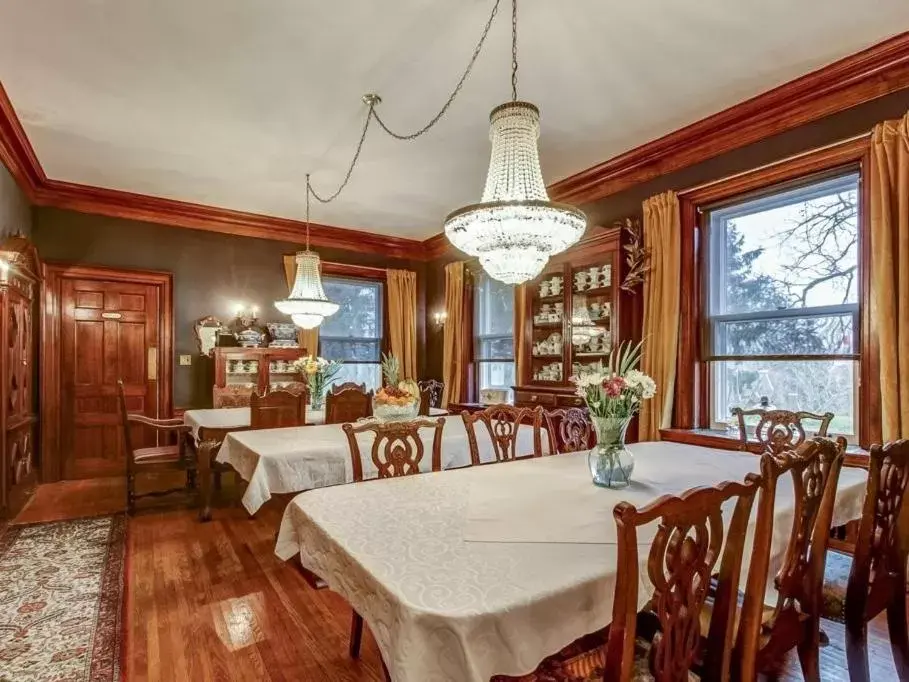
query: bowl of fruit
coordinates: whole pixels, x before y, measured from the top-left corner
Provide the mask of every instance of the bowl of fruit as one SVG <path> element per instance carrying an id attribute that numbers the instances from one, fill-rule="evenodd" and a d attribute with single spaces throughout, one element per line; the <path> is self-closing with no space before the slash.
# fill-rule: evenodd
<path id="1" fill-rule="evenodd" d="M 412 380 L 399 381 L 399 366 L 398 361 L 394 356 L 384 355 L 382 363 L 382 369 L 385 385 L 377 391 L 374 398 L 373 411 L 374 417 L 382 421 L 403 421 L 415 419 L 418 415 L 420 400 L 419 386 Z"/>

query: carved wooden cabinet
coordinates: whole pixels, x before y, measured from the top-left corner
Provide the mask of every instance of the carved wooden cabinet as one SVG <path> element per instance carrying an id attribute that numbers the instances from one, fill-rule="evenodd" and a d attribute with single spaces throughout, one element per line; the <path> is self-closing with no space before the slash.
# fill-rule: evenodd
<path id="1" fill-rule="evenodd" d="M 3 350 L 0 367 L 0 456 L 2 460 L 2 472 L 0 476 L 0 517 L 11 517 L 20 509 L 33 489 L 37 478 L 35 436 L 37 417 L 33 385 L 35 366 L 34 308 L 40 276 L 40 265 L 35 248 L 26 238 L 18 235 L 7 238 L 0 243 L 0 340 Z"/>
<path id="2" fill-rule="evenodd" d="M 597 232 L 566 252 L 553 258 L 542 275 L 525 286 L 523 301 L 524 310 L 523 355 L 519 360 L 518 384 L 514 388 L 514 405 L 521 407 L 541 405 L 546 409 L 581 406 L 584 402 L 575 395 L 568 378 L 591 364 L 606 361 L 612 348 L 624 340 L 640 337 L 640 285 L 634 293 L 622 290 L 621 285 L 627 270 L 622 243 L 622 230 L 617 227 L 608 229 L 597 228 Z"/>
<path id="3" fill-rule="evenodd" d="M 303 381 L 303 377 L 292 368 L 291 364 L 296 360 L 308 354 L 305 349 L 295 348 L 259 348 L 219 347 L 214 350 L 215 374 L 215 384 L 213 390 L 213 404 L 214 408 L 248 406 L 251 393 L 255 391 L 261 395 L 271 390 L 283 388 L 291 384 Z"/>

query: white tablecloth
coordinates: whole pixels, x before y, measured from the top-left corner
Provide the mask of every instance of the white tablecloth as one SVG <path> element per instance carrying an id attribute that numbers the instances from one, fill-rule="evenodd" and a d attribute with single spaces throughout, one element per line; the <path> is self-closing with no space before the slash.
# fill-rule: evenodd
<path id="1" fill-rule="evenodd" d="M 353 477 L 349 444 L 339 424 L 264 430 L 238 431 L 227 434 L 215 460 L 229 464 L 249 483 L 241 502 L 252 515 L 275 493 L 292 493 L 351 482 Z M 445 417 L 442 445 L 442 468 L 464 467 L 471 463 L 465 426 L 460 416 Z M 358 436 L 364 463 L 364 478 L 375 477 L 375 472 L 369 454 L 374 435 L 367 433 Z M 492 461 L 494 457 L 492 445 L 485 427 L 479 424 L 476 430 L 480 461 Z M 518 454 L 531 454 L 533 449 L 532 428 L 525 425 L 520 428 L 518 435 Z M 424 428 L 421 432 L 425 448 L 421 469 L 430 471 L 433 430 Z M 543 445 L 544 452 L 548 451 L 548 441 L 544 430 Z"/>
<path id="2" fill-rule="evenodd" d="M 541 660 L 581 636 L 610 623 L 616 574 L 617 546 L 609 543 L 487 542 L 468 541 L 472 489 L 507 489 L 511 512 L 537 505 L 534 524 L 550 510 L 570 528 L 572 515 L 582 524 L 600 524 L 606 537 L 614 523 L 610 510 L 619 501 L 642 495 L 650 500 L 664 493 L 677 493 L 693 486 L 740 479 L 759 468 L 758 456 L 673 443 L 646 443 L 630 446 L 637 459 L 633 487 L 622 491 L 598 490 L 586 478 L 585 452 L 315 490 L 297 496 L 286 509 L 275 552 L 285 560 L 299 553 L 303 565 L 323 578 L 363 616 L 372 631 L 395 682 L 487 682 L 493 674 L 520 675 L 533 670 Z M 860 517 L 866 477 L 863 470 L 845 469 L 841 477 L 834 524 Z M 792 485 L 787 476 L 779 484 L 773 547 L 777 562 L 785 549 L 794 507 Z M 639 594 L 642 607 L 651 587 L 642 583 Z M 546 480 L 553 482 L 549 492 L 539 484 Z M 564 485 L 564 479 L 577 481 L 577 485 Z"/>
<path id="3" fill-rule="evenodd" d="M 198 440 L 200 428 L 217 429 L 247 429 L 250 424 L 250 410 L 247 406 L 238 408 L 199 409 L 187 410 L 184 414 L 184 423 L 191 427 L 193 438 Z M 308 425 L 322 425 L 325 421 L 325 410 L 312 410 L 307 407 L 306 420 Z M 430 408 L 430 416 L 439 416 L 447 414 L 446 410 L 435 408 Z"/>

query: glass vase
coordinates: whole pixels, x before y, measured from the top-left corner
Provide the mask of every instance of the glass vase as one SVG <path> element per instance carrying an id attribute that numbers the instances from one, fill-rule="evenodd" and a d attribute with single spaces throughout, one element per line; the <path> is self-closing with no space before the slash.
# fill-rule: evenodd
<path id="1" fill-rule="evenodd" d="M 310 409 L 315 411 L 319 411 L 324 409 L 324 391 L 321 390 L 317 391 L 312 391 L 310 394 Z"/>
<path id="2" fill-rule="evenodd" d="M 616 489 L 624 488 L 629 485 L 634 467 L 634 457 L 625 444 L 626 432 L 631 418 L 599 417 L 593 416 L 592 419 L 598 443 L 588 453 L 588 463 L 594 485 Z"/>

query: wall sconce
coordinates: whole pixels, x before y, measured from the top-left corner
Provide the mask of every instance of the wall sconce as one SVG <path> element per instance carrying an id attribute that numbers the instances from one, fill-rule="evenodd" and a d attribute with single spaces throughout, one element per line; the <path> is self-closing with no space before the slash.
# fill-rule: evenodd
<path id="1" fill-rule="evenodd" d="M 438 311 L 433 314 L 432 318 L 437 328 L 441 328 L 444 326 L 447 320 L 447 312 L 443 311 Z"/>
<path id="2" fill-rule="evenodd" d="M 8 261 L 4 259 L 0 259 L 0 282 L 5 283 L 9 282 L 9 277 L 10 265 Z"/>
<path id="3" fill-rule="evenodd" d="M 237 303 L 234 308 L 235 317 L 239 321 L 243 328 L 247 328 L 253 326 L 257 320 L 258 310 L 258 306 L 248 306 L 243 303 Z"/>

